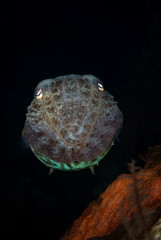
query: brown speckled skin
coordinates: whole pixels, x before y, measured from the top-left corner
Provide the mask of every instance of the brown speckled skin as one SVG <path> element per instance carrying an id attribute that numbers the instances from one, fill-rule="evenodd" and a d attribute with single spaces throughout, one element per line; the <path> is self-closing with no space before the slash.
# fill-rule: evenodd
<path id="1" fill-rule="evenodd" d="M 35 153 L 39 153 L 59 163 L 69 163 L 75 161 L 87 161 L 96 158 L 104 152 L 116 134 L 117 129 L 121 127 L 123 120 L 122 114 L 112 96 L 106 91 L 99 91 L 97 82 L 102 83 L 99 79 L 91 75 L 67 75 L 52 79 L 48 79 L 39 83 L 35 91 L 41 88 L 43 95 L 43 99 L 34 99 L 28 109 L 25 125 L 23 131 L 23 135 L 27 140 L 29 144 Z"/>

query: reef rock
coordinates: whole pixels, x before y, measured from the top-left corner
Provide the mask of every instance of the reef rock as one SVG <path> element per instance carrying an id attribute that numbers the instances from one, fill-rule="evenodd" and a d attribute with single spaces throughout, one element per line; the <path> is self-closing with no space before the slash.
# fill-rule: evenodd
<path id="1" fill-rule="evenodd" d="M 109 186 L 106 191 L 102 193 L 98 199 L 93 202 L 87 207 L 79 218 L 75 220 L 71 228 L 65 234 L 60 240 L 85 240 L 96 237 L 107 236 L 115 229 L 120 225 L 130 220 L 131 220 L 132 216 L 138 212 L 141 216 L 141 220 L 145 214 L 158 208 L 161 204 L 161 163 L 153 168 L 149 169 L 142 169 L 137 172 L 131 172 L 130 174 L 126 174 L 122 175 Z"/>
<path id="2" fill-rule="evenodd" d="M 157 145 L 152 147 L 150 146 L 149 145 L 148 149 L 147 153 L 143 155 L 144 154 L 139 154 L 139 158 L 147 163 L 146 164 L 144 167 L 145 168 L 150 168 L 154 167 L 160 163 L 161 163 L 161 145 Z"/>

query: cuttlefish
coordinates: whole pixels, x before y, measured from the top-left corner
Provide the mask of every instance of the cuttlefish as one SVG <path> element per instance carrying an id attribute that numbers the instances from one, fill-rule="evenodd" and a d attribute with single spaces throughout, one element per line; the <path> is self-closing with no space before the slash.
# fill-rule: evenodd
<path id="1" fill-rule="evenodd" d="M 117 130 L 121 128 L 123 121 L 123 116 L 114 99 L 104 88 L 102 81 L 98 78 L 92 75 L 73 75 L 67 75 L 41 81 L 37 86 L 35 90 L 34 98 L 29 107 L 26 116 L 26 121 L 22 133 L 23 137 L 26 139 L 37 158 L 52 170 L 57 169 L 66 171 L 75 170 L 80 170 L 85 168 L 89 168 L 94 172 L 94 165 L 98 165 L 99 161 L 105 156 L 113 144 L 117 131 Z"/>

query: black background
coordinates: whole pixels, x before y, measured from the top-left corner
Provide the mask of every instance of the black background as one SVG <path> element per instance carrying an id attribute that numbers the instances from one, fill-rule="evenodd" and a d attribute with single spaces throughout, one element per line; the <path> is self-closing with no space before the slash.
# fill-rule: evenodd
<path id="1" fill-rule="evenodd" d="M 1 81 L 0 85 L 2 122 L 1 127 L 1 144 L 2 148 L 0 178 L 1 229 L 6 238 L 27 239 L 39 238 L 57 240 L 89 204 L 92 200 L 96 199 L 119 174 L 128 172 L 127 165 L 134 157 L 138 165 L 144 166 L 138 157 L 138 153 L 145 153 L 148 147 L 161 143 L 161 6 L 161 2 L 156 0 L 134 1 L 106 2 L 106 5 L 99 2 L 79 2 L 71 3 L 67 2 L 43 1 L 36 2 L 24 1 L 5 1 L 1 9 Z M 114 146 L 96 169 L 95 177 L 88 169 L 77 172 L 65 172 L 57 171 L 50 176 L 48 174 L 48 169 L 36 158 L 28 147 L 23 142 L 21 138 L 21 132 L 24 124 L 27 107 L 33 99 L 34 88 L 41 80 L 71 73 L 97 75 L 103 82 L 106 88 L 114 97 L 124 116 L 124 122 L 123 127 Z"/>

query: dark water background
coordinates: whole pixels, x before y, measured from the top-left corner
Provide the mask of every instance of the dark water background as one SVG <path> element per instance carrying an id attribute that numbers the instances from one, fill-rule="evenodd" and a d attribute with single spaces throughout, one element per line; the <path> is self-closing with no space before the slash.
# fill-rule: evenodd
<path id="1" fill-rule="evenodd" d="M 6 1 L 1 9 L 1 55 L 2 59 L 1 88 L 2 127 L 1 131 L 0 186 L 1 224 L 0 228 L 7 238 L 26 239 L 46 239 L 59 240 L 61 235 L 69 228 L 74 220 L 78 217 L 91 201 L 97 198 L 102 191 L 121 174 L 127 172 L 127 162 L 134 158 L 139 166 L 144 166 L 138 157 L 138 153 L 145 153 L 148 146 L 161 143 L 161 2 L 157 0 L 119 2 L 108 2 L 107 5 L 92 2 L 91 4 L 76 1 L 74 5 L 70 3 L 41 1 L 35 3 L 27 1 Z M 71 73 L 82 74 L 90 73 L 97 76 L 104 82 L 105 89 L 113 95 L 124 116 L 124 123 L 118 140 L 96 170 L 94 177 L 88 169 L 77 172 L 65 172 L 57 171 L 49 177 L 49 170 L 34 156 L 30 149 L 25 148 L 21 140 L 21 132 L 24 124 L 27 107 L 33 99 L 34 89 L 38 82 L 44 79 Z"/>

